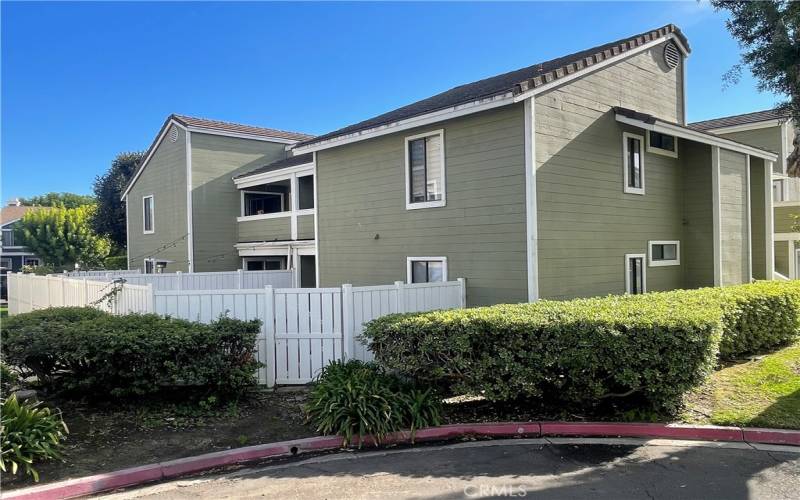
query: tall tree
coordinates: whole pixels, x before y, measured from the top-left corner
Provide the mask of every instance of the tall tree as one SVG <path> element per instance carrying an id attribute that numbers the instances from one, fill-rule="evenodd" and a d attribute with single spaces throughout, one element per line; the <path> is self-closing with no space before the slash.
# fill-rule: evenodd
<path id="1" fill-rule="evenodd" d="M 93 184 L 93 190 L 97 203 L 97 209 L 92 220 L 92 226 L 97 233 L 108 236 L 113 243 L 119 248 L 126 248 L 126 218 L 125 205 L 120 199 L 131 178 L 144 157 L 144 152 L 125 152 L 119 154 L 113 161 L 108 171 L 101 176 L 97 176 Z"/>
<path id="2" fill-rule="evenodd" d="M 779 105 L 789 111 L 796 125 L 796 135 L 793 142 L 794 150 L 788 158 L 788 174 L 800 178 L 800 2 L 788 0 L 761 0 L 757 1 L 735 0 L 711 0 L 711 4 L 718 10 L 727 10 L 731 16 L 725 25 L 742 48 L 741 61 L 726 76 L 729 82 L 737 82 L 743 66 L 747 66 L 758 81 L 758 89 L 764 91 L 772 91 L 787 98 Z"/>
<path id="3" fill-rule="evenodd" d="M 80 206 L 94 204 L 95 202 L 94 197 L 90 195 L 83 195 L 66 192 L 50 192 L 43 195 L 34 196 L 29 198 L 20 198 L 21 205 L 32 206 L 55 207 L 62 206 L 68 208 L 76 208 Z"/>
<path id="4" fill-rule="evenodd" d="M 92 229 L 90 221 L 96 209 L 95 205 L 85 205 L 74 208 L 54 207 L 28 211 L 17 225 L 16 231 L 23 244 L 47 264 L 58 270 L 68 268 L 77 263 L 86 268 L 101 266 L 105 258 L 109 255 L 111 244 L 107 237 L 97 235 Z"/>

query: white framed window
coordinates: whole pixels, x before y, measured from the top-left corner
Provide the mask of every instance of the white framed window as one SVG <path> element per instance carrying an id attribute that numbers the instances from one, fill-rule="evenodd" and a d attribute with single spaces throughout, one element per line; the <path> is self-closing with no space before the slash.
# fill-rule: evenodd
<path id="1" fill-rule="evenodd" d="M 14 229 L 2 229 L 2 247 L 13 247 L 17 246 L 15 240 Z"/>
<path id="2" fill-rule="evenodd" d="M 646 292 L 646 268 L 645 264 L 646 254 L 625 254 L 625 277 L 626 293 L 631 294 L 641 294 Z"/>
<path id="3" fill-rule="evenodd" d="M 13 266 L 12 259 L 10 258 L 0 258 L 0 269 L 5 270 L 11 270 Z"/>
<path id="4" fill-rule="evenodd" d="M 779 202 L 786 201 L 786 184 L 785 179 L 777 179 L 772 181 L 773 193 L 773 202 Z"/>
<path id="5" fill-rule="evenodd" d="M 643 144 L 643 136 L 625 132 L 623 134 L 623 166 L 624 188 L 624 193 L 643 195 L 645 194 L 645 176 L 642 146 Z"/>
<path id="6" fill-rule="evenodd" d="M 149 195 L 147 196 L 143 196 L 142 200 L 143 206 L 142 208 L 143 212 L 143 234 L 150 234 L 154 233 L 154 195 Z"/>
<path id="7" fill-rule="evenodd" d="M 254 191 L 244 190 L 241 192 L 242 200 L 242 217 L 279 213 L 287 211 L 285 204 L 285 196 L 283 192 Z"/>
<path id="8" fill-rule="evenodd" d="M 437 130 L 405 138 L 405 168 L 406 190 L 406 209 L 441 207 L 446 205 L 444 130 Z"/>
<path id="9" fill-rule="evenodd" d="M 441 282 L 447 281 L 448 277 L 447 264 L 447 257 L 407 257 L 407 284 L 418 283 Z"/>
<path id="10" fill-rule="evenodd" d="M 36 267 L 41 265 L 41 260 L 37 257 L 24 257 L 23 260 L 23 265 L 29 266 Z"/>
<path id="11" fill-rule="evenodd" d="M 648 241 L 649 261 L 649 266 L 651 267 L 680 265 L 680 241 Z"/>
<path id="12" fill-rule="evenodd" d="M 653 153 L 676 158 L 678 157 L 678 145 L 677 138 L 674 136 L 653 131 L 647 131 L 647 151 Z"/>
<path id="13" fill-rule="evenodd" d="M 244 270 L 249 271 L 282 270 L 288 269 L 287 262 L 287 256 L 268 256 L 243 258 Z"/>

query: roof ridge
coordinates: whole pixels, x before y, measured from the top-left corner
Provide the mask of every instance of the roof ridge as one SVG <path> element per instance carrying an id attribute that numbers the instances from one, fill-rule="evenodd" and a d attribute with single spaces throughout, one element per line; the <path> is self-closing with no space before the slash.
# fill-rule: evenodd
<path id="1" fill-rule="evenodd" d="M 696 125 L 721 120 L 760 114 L 773 112 L 782 116 L 789 116 L 791 112 L 787 110 L 786 112 L 782 113 L 780 108 L 768 108 L 762 110 L 736 114 L 722 116 L 714 118 L 692 122 L 689 123 L 689 125 Z"/>
<path id="2" fill-rule="evenodd" d="M 507 93 L 518 95 L 621 55 L 638 47 L 673 35 L 687 53 L 690 49 L 687 39 L 676 25 L 670 23 L 660 27 L 598 45 L 559 57 L 463 84 L 369 118 L 310 139 L 305 139 L 296 146 L 302 147 L 324 141 L 437 111 Z"/>
<path id="3" fill-rule="evenodd" d="M 253 125 L 236 122 L 186 115 L 172 112 L 171 117 L 179 120 L 186 119 L 195 120 L 234 126 L 251 128 L 288 134 L 301 135 L 309 137 L 314 137 L 314 135 L 302 132 L 292 131 L 274 128 L 272 127 L 265 127 L 257 125 Z"/>

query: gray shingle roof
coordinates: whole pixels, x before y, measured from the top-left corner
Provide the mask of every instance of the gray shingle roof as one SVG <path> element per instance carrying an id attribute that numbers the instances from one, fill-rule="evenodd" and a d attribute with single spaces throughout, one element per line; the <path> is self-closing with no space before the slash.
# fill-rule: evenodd
<path id="1" fill-rule="evenodd" d="M 301 165 L 313 162 L 313 152 L 294 156 L 285 159 L 279 160 L 245 173 L 236 176 L 233 178 L 240 178 L 247 177 L 261 173 L 270 172 L 293 166 Z"/>
<path id="2" fill-rule="evenodd" d="M 742 114 L 695 122 L 688 124 L 689 127 L 698 130 L 711 130 L 726 127 L 750 124 L 765 121 L 788 118 L 791 113 L 787 110 L 772 109 Z"/>
<path id="3" fill-rule="evenodd" d="M 616 113 L 631 119 L 640 121 L 649 124 L 654 124 L 660 122 L 684 129 L 720 140 L 720 139 L 745 146 L 749 148 L 758 149 L 770 153 L 776 153 L 776 152 L 760 147 L 738 141 L 709 132 L 691 127 L 690 125 L 684 125 L 674 122 L 662 119 L 650 114 L 639 112 L 628 108 L 620 107 L 614 107 L 613 110 Z"/>
<path id="4" fill-rule="evenodd" d="M 251 135 L 269 138 L 278 138 L 298 141 L 312 139 L 313 135 L 303 133 L 286 131 L 276 129 L 253 126 L 202 118 L 192 117 L 184 115 L 172 114 L 171 118 L 185 126 L 192 127 L 204 128 L 217 131 Z"/>
<path id="5" fill-rule="evenodd" d="M 391 123 L 462 104 L 509 93 L 518 94 L 548 83 L 652 41 L 675 34 L 688 51 L 688 41 L 677 26 L 669 24 L 662 27 L 527 67 L 460 86 L 369 119 L 302 142 L 297 146 L 304 146 L 318 143 L 325 140 Z"/>

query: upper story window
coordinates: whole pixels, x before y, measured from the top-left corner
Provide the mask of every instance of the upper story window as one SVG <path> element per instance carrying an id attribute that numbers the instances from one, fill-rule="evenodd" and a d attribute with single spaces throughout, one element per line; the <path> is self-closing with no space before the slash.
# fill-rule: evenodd
<path id="1" fill-rule="evenodd" d="M 447 257 L 407 257 L 407 279 L 408 283 L 418 283 L 441 282 L 447 281 Z"/>
<path id="2" fill-rule="evenodd" d="M 306 175 L 308 176 L 297 177 L 298 201 L 298 209 L 301 210 L 313 209 L 315 207 L 314 202 L 315 197 L 314 194 L 314 175 Z"/>
<path id="3" fill-rule="evenodd" d="M 773 202 L 779 202 L 786 201 L 785 191 L 784 187 L 785 183 L 784 179 L 779 179 L 777 180 L 773 180 Z"/>
<path id="4" fill-rule="evenodd" d="M 644 169 L 643 154 L 642 149 L 643 137 L 638 135 L 625 132 L 623 135 L 623 161 L 624 193 L 645 195 Z"/>
<path id="5" fill-rule="evenodd" d="M 154 195 L 143 196 L 143 233 L 148 234 L 154 233 Z"/>
<path id="6" fill-rule="evenodd" d="M 678 157 L 677 142 L 677 138 L 674 136 L 653 131 L 648 131 L 647 140 L 647 151 L 667 156 L 674 157 Z"/>
<path id="7" fill-rule="evenodd" d="M 2 247 L 11 247 L 16 246 L 15 241 L 15 237 L 13 229 L 2 229 Z"/>
<path id="8" fill-rule="evenodd" d="M 406 209 L 437 207 L 445 206 L 445 166 L 444 143 L 444 130 L 439 130 L 406 138 Z"/>
<path id="9" fill-rule="evenodd" d="M 291 207 L 290 203 L 291 187 L 289 178 L 279 181 L 250 187 L 242 191 L 242 216 L 251 216 L 271 214 L 290 211 Z"/>

